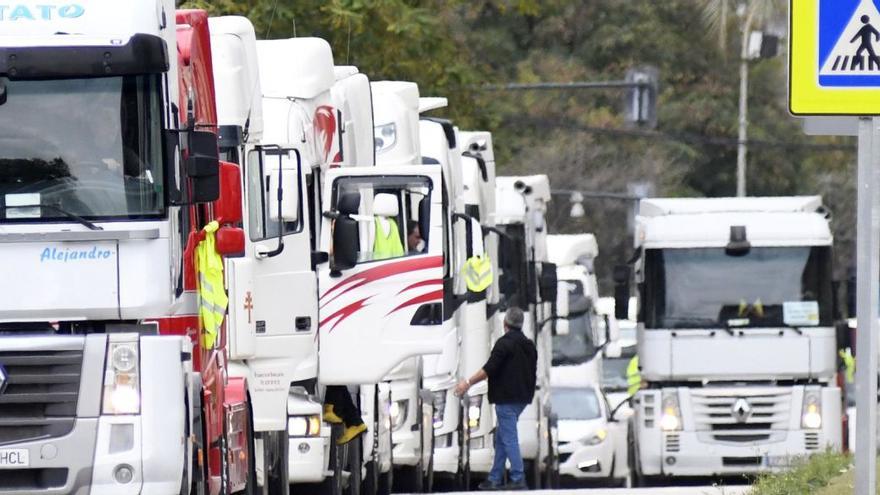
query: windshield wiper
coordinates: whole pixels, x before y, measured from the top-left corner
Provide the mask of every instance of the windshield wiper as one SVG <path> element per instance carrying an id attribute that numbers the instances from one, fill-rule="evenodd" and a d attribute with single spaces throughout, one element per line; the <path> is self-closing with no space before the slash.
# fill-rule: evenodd
<path id="1" fill-rule="evenodd" d="M 66 210 L 55 204 L 45 203 L 39 203 L 41 204 L 21 205 L 4 205 L 5 209 L 43 208 L 50 209 L 65 216 L 70 219 L 78 222 L 91 230 L 104 230 L 103 228 L 80 216 Z"/>

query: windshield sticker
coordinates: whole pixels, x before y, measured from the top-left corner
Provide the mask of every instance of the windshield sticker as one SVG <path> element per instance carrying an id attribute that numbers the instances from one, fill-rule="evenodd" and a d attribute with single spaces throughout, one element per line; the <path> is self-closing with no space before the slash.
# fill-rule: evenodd
<path id="1" fill-rule="evenodd" d="M 40 204 L 41 198 L 39 193 L 27 193 L 23 194 L 5 194 L 5 217 L 8 219 L 33 218 L 39 218 L 41 215 L 41 209 L 38 205 Z"/>
<path id="2" fill-rule="evenodd" d="M 786 325 L 793 326 L 819 326 L 819 306 L 817 301 L 793 301 L 783 303 L 783 320 Z"/>

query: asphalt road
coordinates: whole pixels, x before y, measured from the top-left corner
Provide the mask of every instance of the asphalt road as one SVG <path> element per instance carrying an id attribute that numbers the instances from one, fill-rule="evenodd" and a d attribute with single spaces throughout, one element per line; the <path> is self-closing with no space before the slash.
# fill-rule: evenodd
<path id="1" fill-rule="evenodd" d="M 741 486 L 725 486 L 721 487 L 703 486 L 644 488 L 613 488 L 566 489 L 550 490 L 541 490 L 524 492 L 520 491 L 500 491 L 492 493 L 511 495 L 518 494 L 551 495 L 569 494 L 580 495 L 745 495 L 749 492 L 750 486 L 743 485 Z M 487 492 L 449 492 L 455 494 L 482 494 Z"/>

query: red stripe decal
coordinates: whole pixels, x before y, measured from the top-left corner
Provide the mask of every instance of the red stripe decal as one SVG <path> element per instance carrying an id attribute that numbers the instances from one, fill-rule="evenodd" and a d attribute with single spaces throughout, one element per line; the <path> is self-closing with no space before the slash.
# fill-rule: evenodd
<path id="1" fill-rule="evenodd" d="M 399 291 L 397 295 L 399 295 L 407 291 L 417 288 L 425 286 L 434 285 L 440 285 L 443 283 L 442 279 L 431 279 L 414 283 Z"/>
<path id="2" fill-rule="evenodd" d="M 432 268 L 437 268 L 442 267 L 443 261 L 443 256 L 420 256 L 392 263 L 384 263 L 351 276 L 341 281 L 329 289 L 321 296 L 321 300 L 327 297 L 334 292 L 347 285 L 347 287 L 332 298 L 322 302 L 321 307 L 322 307 L 341 295 L 372 282 L 410 271 L 414 271 Z"/>
<path id="3" fill-rule="evenodd" d="M 338 319 L 328 331 L 332 331 L 340 323 L 367 305 L 364 303 L 373 296 L 371 296 L 357 301 L 344 307 L 319 322 L 319 330 L 323 328 L 327 323 L 335 319 Z"/>
<path id="4" fill-rule="evenodd" d="M 427 293 L 426 293 L 411 299 L 403 303 L 385 315 L 386 317 L 397 311 L 410 306 L 431 302 L 442 301 L 443 295 L 443 289 Z"/>

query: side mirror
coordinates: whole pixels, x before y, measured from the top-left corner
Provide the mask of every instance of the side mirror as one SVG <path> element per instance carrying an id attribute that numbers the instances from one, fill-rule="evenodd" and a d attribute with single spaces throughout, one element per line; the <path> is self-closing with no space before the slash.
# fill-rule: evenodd
<path id="1" fill-rule="evenodd" d="M 238 165 L 227 162 L 220 162 L 220 186 L 221 192 L 220 196 L 214 203 L 214 212 L 215 216 L 221 224 L 230 224 L 235 225 L 242 222 L 242 201 L 241 178 L 241 169 Z"/>
<path id="2" fill-rule="evenodd" d="M 632 276 L 632 268 L 628 265 L 616 265 L 613 270 L 615 306 L 615 317 L 619 320 L 628 318 L 630 293 L 630 280 Z"/>
<path id="3" fill-rule="evenodd" d="M 629 396 L 614 407 L 614 409 L 610 412 L 609 416 L 609 420 L 613 422 L 618 422 L 619 420 L 615 417 L 619 410 L 625 405 L 631 405 L 634 396 Z"/>
<path id="4" fill-rule="evenodd" d="M 223 256 L 241 256 L 245 251 L 245 234 L 243 229 L 235 227 L 224 226 L 217 230 L 215 237 L 216 239 L 216 251 Z"/>
<path id="5" fill-rule="evenodd" d="M 190 202 L 195 203 L 205 203 L 217 200 L 220 195 L 220 168 L 218 138 L 215 133 L 200 131 L 189 131 L 189 140 L 188 155 L 185 161 L 186 176 L 190 178 L 192 184 Z"/>
<path id="6" fill-rule="evenodd" d="M 332 234 L 333 248 L 333 254 L 331 258 L 331 271 L 340 271 L 353 268 L 357 264 L 358 242 L 358 228 L 357 221 L 346 215 L 342 215 L 335 220 Z"/>
<path id="7" fill-rule="evenodd" d="M 290 157 L 286 155 L 279 155 L 279 160 L 269 159 L 269 163 L 266 169 L 266 182 L 269 193 L 267 197 L 269 218 L 274 221 L 289 222 L 297 222 L 299 215 L 299 180 L 297 163 L 291 163 Z"/>
<path id="8" fill-rule="evenodd" d="M 541 269 L 539 282 L 539 286 L 541 301 L 546 302 L 552 302 L 557 300 L 558 281 L 557 277 L 556 264 L 545 262 L 541 264 Z"/>
<path id="9" fill-rule="evenodd" d="M 568 335 L 570 331 L 568 318 L 570 313 L 569 308 L 570 296 L 569 291 L 570 283 L 563 281 L 559 282 L 560 287 L 557 291 L 557 296 L 554 316 L 559 319 L 554 326 L 554 335 Z"/>

